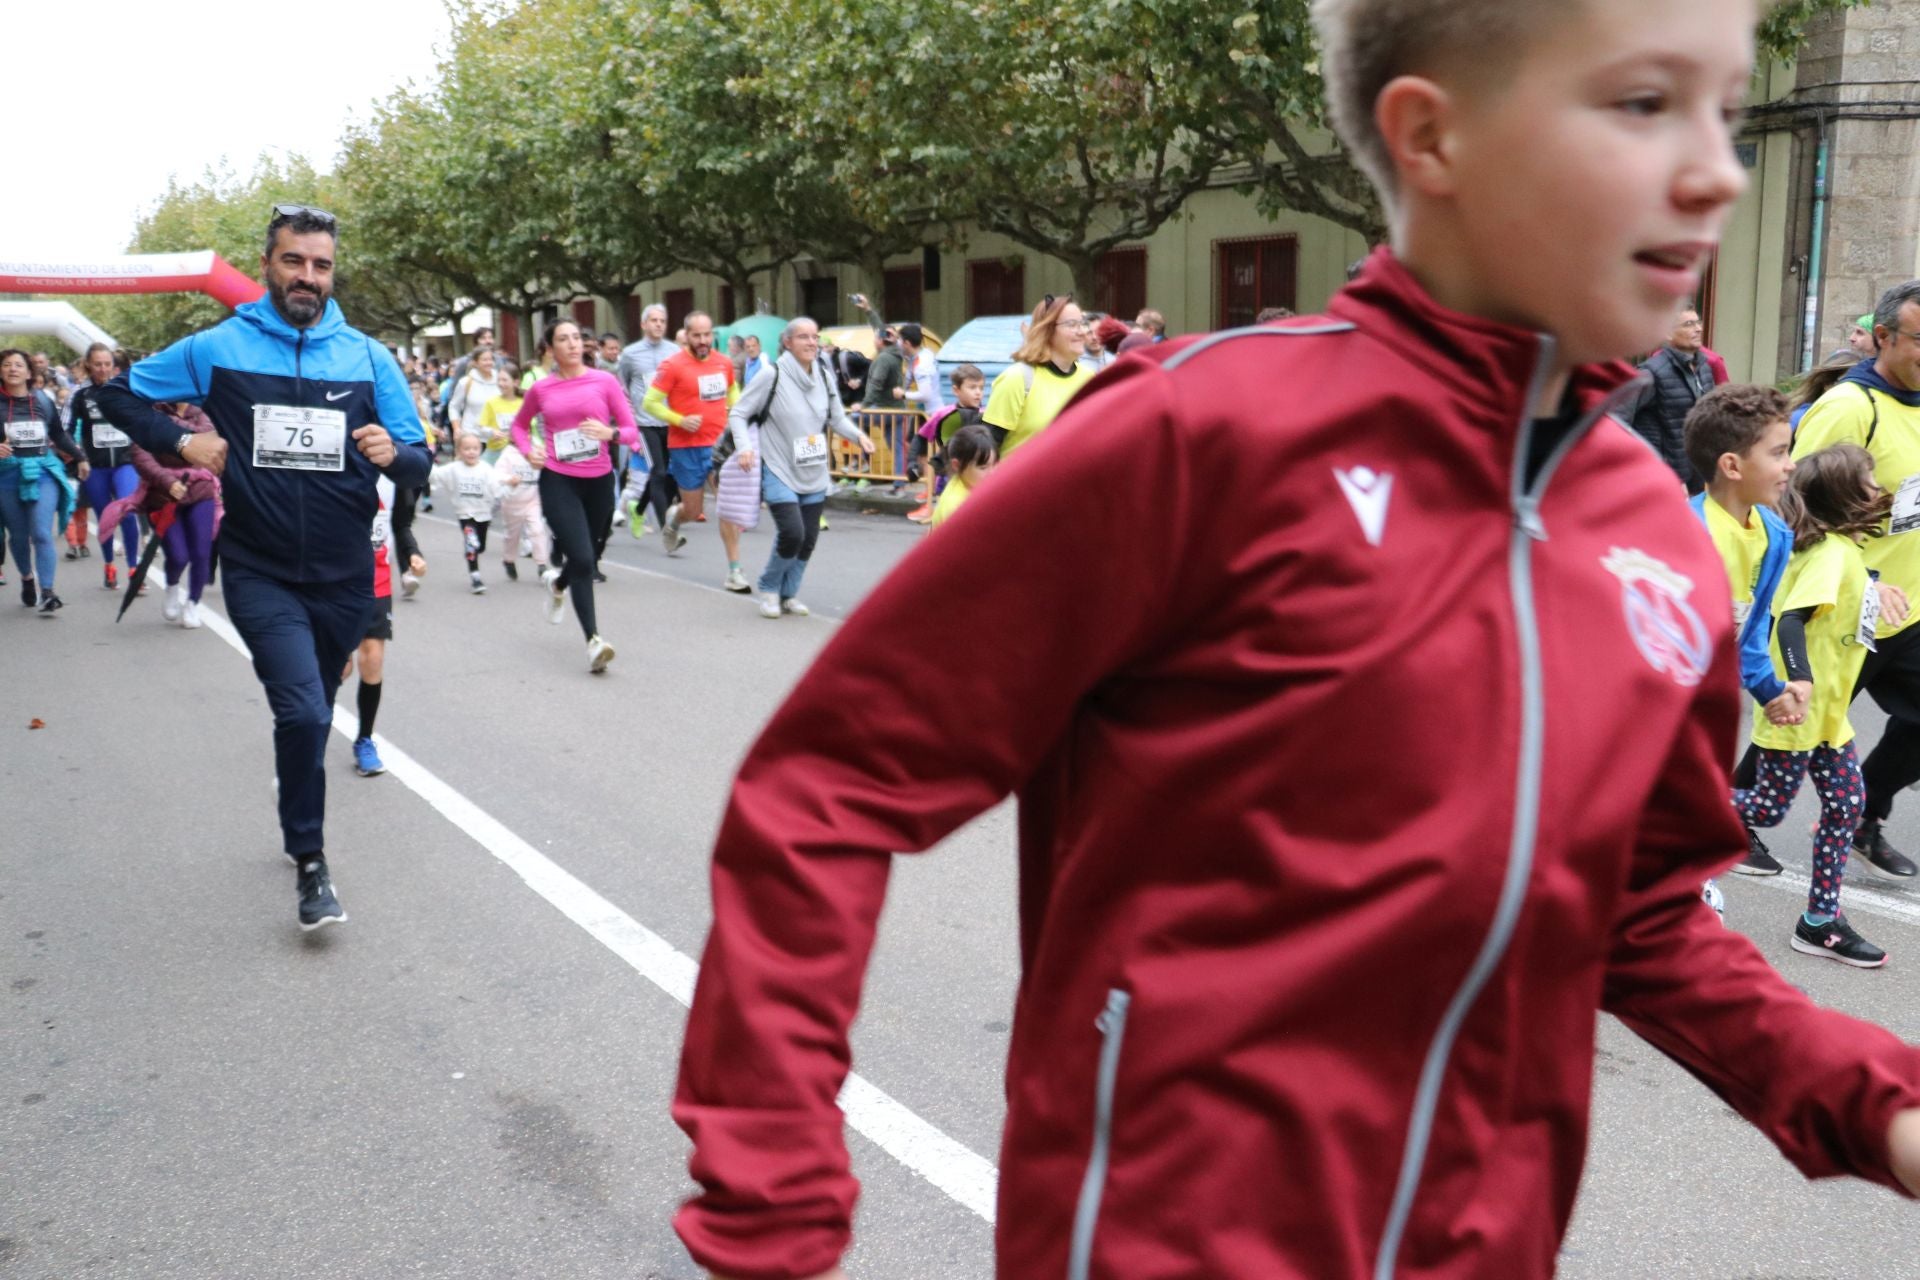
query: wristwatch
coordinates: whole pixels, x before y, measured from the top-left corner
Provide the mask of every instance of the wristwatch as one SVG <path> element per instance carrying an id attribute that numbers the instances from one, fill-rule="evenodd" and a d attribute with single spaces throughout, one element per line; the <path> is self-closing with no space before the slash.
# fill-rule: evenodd
<path id="1" fill-rule="evenodd" d="M 189 432 L 185 432 L 180 435 L 176 444 L 175 453 L 184 457 L 184 450 L 189 441 L 193 438 L 193 433 Z"/>

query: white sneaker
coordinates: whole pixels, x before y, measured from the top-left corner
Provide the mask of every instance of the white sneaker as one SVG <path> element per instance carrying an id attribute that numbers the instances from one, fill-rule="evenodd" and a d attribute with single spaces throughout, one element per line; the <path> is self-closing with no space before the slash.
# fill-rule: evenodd
<path id="1" fill-rule="evenodd" d="M 777 620 L 781 615 L 782 610 L 780 601 L 776 592 L 761 593 L 759 604 L 759 613 L 764 618 Z"/>
<path id="2" fill-rule="evenodd" d="M 587 641 L 587 649 L 591 673 L 597 674 L 602 673 L 615 656 L 615 650 L 611 645 L 599 636 L 595 635 Z"/>
<path id="3" fill-rule="evenodd" d="M 741 568 L 737 566 L 731 566 L 726 580 L 724 584 L 724 589 L 731 592 L 744 593 L 752 591 L 752 587 Z"/>
<path id="4" fill-rule="evenodd" d="M 479 573 L 475 572 L 470 574 L 470 590 L 472 594 L 478 595 L 486 593 L 486 587 Z"/>
<path id="5" fill-rule="evenodd" d="M 169 622 L 176 622 L 181 619 L 188 594 L 187 584 L 183 581 L 173 584 L 167 588 L 162 607 L 163 618 Z"/>
<path id="6" fill-rule="evenodd" d="M 403 599 L 409 600 L 413 599 L 420 585 L 420 577 L 410 572 L 403 572 L 401 579 Z"/>
<path id="7" fill-rule="evenodd" d="M 549 568 L 543 572 L 541 577 L 548 590 L 548 596 L 545 606 L 547 621 L 553 625 L 559 625 L 564 619 L 567 595 L 566 590 L 558 585 L 559 572 Z"/>
<path id="8" fill-rule="evenodd" d="M 662 541 L 666 554 L 673 555 L 688 541 L 680 529 L 682 506 L 678 502 L 669 507 L 662 533 Z"/>
<path id="9" fill-rule="evenodd" d="M 806 605 L 797 599 L 789 599 L 781 602 L 780 607 L 782 612 L 796 616 L 810 616 L 810 610 Z"/>
<path id="10" fill-rule="evenodd" d="M 184 605 L 180 620 L 180 627 L 187 629 L 199 629 L 202 624 L 200 616 L 198 603 L 188 599 Z"/>

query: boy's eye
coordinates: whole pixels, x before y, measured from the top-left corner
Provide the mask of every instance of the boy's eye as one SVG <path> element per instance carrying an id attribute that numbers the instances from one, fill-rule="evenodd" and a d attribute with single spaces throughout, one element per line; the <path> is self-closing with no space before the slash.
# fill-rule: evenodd
<path id="1" fill-rule="evenodd" d="M 1625 98 L 1616 103 L 1616 108 L 1630 115 L 1648 117 L 1658 114 L 1666 108 L 1667 101 L 1664 95 L 1650 92 Z"/>

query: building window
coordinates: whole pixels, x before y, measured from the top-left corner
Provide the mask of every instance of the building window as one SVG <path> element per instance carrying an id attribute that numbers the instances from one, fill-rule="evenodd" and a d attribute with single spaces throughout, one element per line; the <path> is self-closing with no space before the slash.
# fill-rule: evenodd
<path id="1" fill-rule="evenodd" d="M 668 335 L 670 339 L 684 324 L 687 314 L 694 310 L 694 290 L 690 288 L 667 290 L 663 300 L 667 311 L 668 323 Z"/>
<path id="2" fill-rule="evenodd" d="M 1696 304 L 1702 323 L 1702 344 L 1711 349 L 1714 340 L 1715 303 L 1717 288 L 1717 254 L 1710 259 L 1702 277 Z"/>
<path id="3" fill-rule="evenodd" d="M 595 306 L 591 299 L 581 299 L 571 302 L 571 318 L 580 329 L 584 338 L 591 342 L 594 336 Z"/>
<path id="4" fill-rule="evenodd" d="M 1296 308 L 1298 245 L 1297 237 L 1281 236 L 1237 241 L 1218 241 L 1215 246 L 1219 269 L 1216 302 L 1216 324 L 1221 329 L 1252 325 L 1260 312 L 1268 307 Z"/>
<path id="5" fill-rule="evenodd" d="M 884 271 L 882 300 L 883 304 L 883 317 L 890 322 L 919 321 L 923 311 L 923 280 L 922 267 L 917 266 L 889 268 Z"/>
<path id="6" fill-rule="evenodd" d="M 1095 267 L 1095 291 L 1093 310 L 1130 321 L 1147 306 L 1146 287 L 1147 249 L 1142 247 L 1115 249 L 1101 256 Z"/>
<path id="7" fill-rule="evenodd" d="M 1010 263 L 998 258 L 969 261 L 967 265 L 968 316 L 1025 314 L 1029 311 L 1024 280 L 1024 263 Z"/>
<path id="8" fill-rule="evenodd" d="M 638 294 L 629 294 L 623 301 L 625 332 L 624 336 L 627 342 L 637 341 L 641 335 L 642 300 Z"/>
<path id="9" fill-rule="evenodd" d="M 721 284 L 719 288 L 717 306 L 717 320 L 719 325 L 730 325 L 735 322 L 737 315 L 734 288 L 728 284 Z"/>
<path id="10" fill-rule="evenodd" d="M 823 328 L 832 327 L 839 324 L 841 319 L 838 279 L 836 275 L 828 275 L 800 280 L 801 298 L 801 314 L 812 319 Z"/>
<path id="11" fill-rule="evenodd" d="M 506 357 L 517 361 L 520 356 L 520 338 L 518 316 L 513 311 L 499 310 L 495 312 L 494 325 L 498 350 Z"/>

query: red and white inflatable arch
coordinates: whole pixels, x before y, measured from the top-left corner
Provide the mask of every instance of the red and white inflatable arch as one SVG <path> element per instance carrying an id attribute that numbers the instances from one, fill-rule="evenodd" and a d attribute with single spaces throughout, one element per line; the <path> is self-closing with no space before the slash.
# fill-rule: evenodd
<path id="1" fill-rule="evenodd" d="M 52 335 L 64 342 L 78 354 L 96 342 L 112 347 L 118 345 L 111 336 L 66 301 L 0 302 L 0 334 L 17 333 Z"/>
<path id="2" fill-rule="evenodd" d="M 203 292 L 231 309 L 262 296 L 265 288 L 210 250 L 176 254 L 125 255 L 81 261 L 17 261 L 0 259 L 0 293 L 113 294 L 175 292 Z"/>

